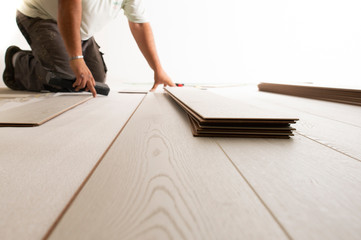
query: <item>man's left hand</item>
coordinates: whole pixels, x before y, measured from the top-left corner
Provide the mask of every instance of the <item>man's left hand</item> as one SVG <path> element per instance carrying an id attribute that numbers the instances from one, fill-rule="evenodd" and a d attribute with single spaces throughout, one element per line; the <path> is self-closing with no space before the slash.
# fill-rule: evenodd
<path id="1" fill-rule="evenodd" d="M 153 92 L 155 91 L 158 86 L 158 85 L 163 84 L 165 88 L 167 86 L 174 87 L 176 86 L 171 79 L 166 73 L 164 70 L 154 71 L 154 84 L 150 91 Z"/>

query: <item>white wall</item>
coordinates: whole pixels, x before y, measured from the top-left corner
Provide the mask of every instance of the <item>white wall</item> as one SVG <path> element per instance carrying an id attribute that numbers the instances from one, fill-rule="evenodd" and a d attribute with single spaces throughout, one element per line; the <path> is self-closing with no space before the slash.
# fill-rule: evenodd
<path id="1" fill-rule="evenodd" d="M 276 81 L 299 82 L 314 81 L 329 84 L 341 83 L 351 85 L 360 84 L 361 74 L 361 0 L 275 0 L 271 1 L 267 0 L 196 0 L 192 1 L 168 0 L 144 0 L 148 6 L 148 11 L 155 35 L 158 49 L 163 65 L 175 82 L 196 83 L 204 84 L 211 83 L 242 83 L 266 81 Z M 152 82 L 152 74 L 130 34 L 125 17 L 122 16 L 96 35 L 98 43 L 102 46 L 109 69 L 108 81 L 112 83 L 121 82 Z M 7 1 L 7 5 L 1 9 L 0 20 L 7 28 L 0 41 L 0 54 L 2 59 L 7 46 L 13 43 L 26 46 L 25 41 L 21 39 L 13 19 L 14 1 Z M 2 60 L 0 67 L 1 72 L 4 64 Z"/>

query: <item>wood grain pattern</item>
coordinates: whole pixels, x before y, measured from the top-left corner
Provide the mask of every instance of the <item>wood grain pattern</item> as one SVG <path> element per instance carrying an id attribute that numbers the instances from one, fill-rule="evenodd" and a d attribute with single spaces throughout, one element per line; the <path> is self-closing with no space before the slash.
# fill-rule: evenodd
<path id="1" fill-rule="evenodd" d="M 361 161 L 361 149 L 360 147 L 361 129 L 360 107 L 341 104 L 307 99 L 261 92 L 257 92 L 254 88 L 239 88 L 226 90 L 218 89 L 212 90 L 222 95 L 236 100 L 245 101 L 249 99 L 256 103 L 261 104 L 266 108 L 281 112 L 286 112 L 290 114 L 297 114 L 301 120 L 297 122 L 297 132 L 313 140 Z M 351 122 L 353 118 L 353 123 Z"/>
<path id="2" fill-rule="evenodd" d="M 77 106 L 82 103 L 91 99 L 92 97 L 87 94 L 59 94 L 55 95 L 48 95 L 40 97 L 37 101 L 23 104 L 17 107 L 11 108 L 0 112 L 0 126 L 38 126 L 51 119 L 63 113 L 68 110 Z"/>
<path id="3" fill-rule="evenodd" d="M 185 114 L 170 98 L 163 94 L 149 93 L 124 130 L 104 158 L 94 173 L 48 239 L 241 239 L 288 239 L 286 235 L 249 186 L 236 170 L 215 142 L 211 139 L 192 138 Z"/>
<path id="4" fill-rule="evenodd" d="M 94 166 L 143 98 L 143 95 L 124 95 L 112 93 L 107 97 L 100 96 L 79 106 L 36 128 L 0 128 L 0 239 L 41 239 L 77 190 Z"/>
<path id="5" fill-rule="evenodd" d="M 292 140 L 236 139 L 217 139 L 219 143 L 238 168 L 289 233 L 293 239 L 360 239 L 361 233 L 361 164 L 357 161 L 300 135 L 296 135 Z"/>

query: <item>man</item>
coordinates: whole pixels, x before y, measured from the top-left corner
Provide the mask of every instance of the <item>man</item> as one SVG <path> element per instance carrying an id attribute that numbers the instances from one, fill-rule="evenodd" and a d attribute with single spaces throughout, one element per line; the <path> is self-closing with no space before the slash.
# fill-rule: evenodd
<path id="1" fill-rule="evenodd" d="M 17 12 L 16 20 L 20 30 L 31 47 L 32 51 L 24 51 L 15 46 L 9 47 L 5 55 L 5 62 L 6 66 L 3 76 L 4 81 L 7 86 L 15 90 L 24 90 L 39 91 L 43 90 L 62 91 L 57 87 L 48 84 L 50 77 L 54 76 L 67 79 L 76 79 L 73 85 L 77 91 L 84 88 L 96 97 L 95 81 L 105 82 L 107 69 L 101 53 L 93 35 L 114 18 L 123 10 L 128 19 L 130 29 L 143 55 L 154 72 L 154 84 L 151 91 L 155 90 L 159 84 L 175 86 L 160 64 L 155 45 L 151 27 L 145 16 L 142 0 L 24 0 Z"/>

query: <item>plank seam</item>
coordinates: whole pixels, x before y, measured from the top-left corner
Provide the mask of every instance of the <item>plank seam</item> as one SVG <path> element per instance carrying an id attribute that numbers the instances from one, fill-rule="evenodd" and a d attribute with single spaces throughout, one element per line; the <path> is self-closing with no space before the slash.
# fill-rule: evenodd
<path id="1" fill-rule="evenodd" d="M 318 141 L 317 140 L 307 136 L 308 135 L 301 134 L 300 132 L 296 131 L 294 132 L 299 135 L 308 139 L 317 143 L 333 150 L 344 155 L 357 161 L 361 162 L 361 159 L 359 159 L 350 155 L 339 150 L 331 146 L 329 146 L 325 144 Z"/>
<path id="2" fill-rule="evenodd" d="M 222 147 L 216 139 L 215 141 L 216 143 L 220 148 L 226 156 L 230 162 L 235 168 L 236 170 L 240 175 L 256 196 L 260 201 L 261 203 L 266 209 L 270 214 L 271 216 L 284 233 L 288 239 L 292 240 L 293 239 L 285 228 L 277 218 L 270 208 L 269 208 L 261 197 L 256 191 L 250 183 L 242 173 L 235 163 L 234 163 L 230 157 Z"/>
<path id="3" fill-rule="evenodd" d="M 48 239 L 69 208 L 70 208 L 72 204 L 80 193 L 95 171 L 104 158 L 105 156 L 113 145 L 116 140 L 119 136 L 130 120 L 138 109 L 139 107 L 142 103 L 146 96 L 145 94 L 144 96 L 136 108 L 122 127 L 117 134 L 108 147 L 94 166 L 90 172 L 81 184 L 69 201 L 59 215 L 46 233 L 42 239 L 44 240 Z"/>

